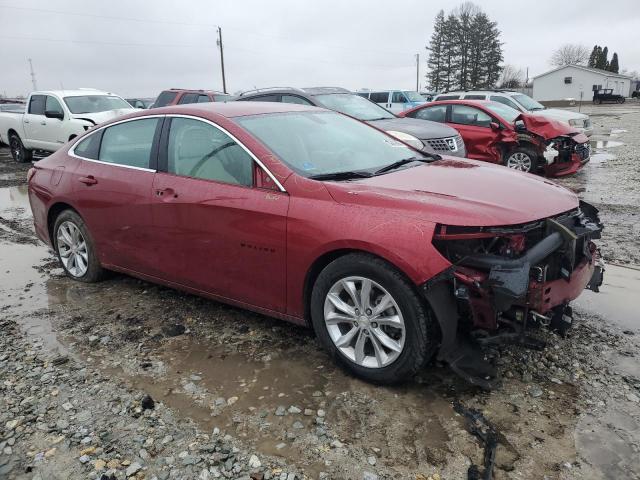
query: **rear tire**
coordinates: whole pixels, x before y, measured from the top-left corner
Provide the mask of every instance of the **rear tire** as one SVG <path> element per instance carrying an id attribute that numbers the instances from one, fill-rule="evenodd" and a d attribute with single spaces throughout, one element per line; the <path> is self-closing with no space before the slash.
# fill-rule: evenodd
<path id="1" fill-rule="evenodd" d="M 336 259 L 321 272 L 314 285 L 311 297 L 311 316 L 315 333 L 324 347 L 338 364 L 359 378 L 377 384 L 395 384 L 408 380 L 431 359 L 439 343 L 439 331 L 436 323 L 424 301 L 419 297 L 413 285 L 398 271 L 382 259 L 363 253 L 353 253 Z"/>
<path id="2" fill-rule="evenodd" d="M 20 138 L 17 134 L 13 133 L 9 135 L 9 143 L 11 151 L 12 156 L 15 161 L 19 163 L 28 162 L 32 160 L 33 156 L 32 151 L 25 148 Z"/>
<path id="3" fill-rule="evenodd" d="M 538 169 L 538 158 L 535 152 L 530 148 L 519 146 L 505 154 L 503 162 L 504 166 L 519 171 L 530 173 L 535 173 Z"/>
<path id="4" fill-rule="evenodd" d="M 99 262 L 95 244 L 82 218 L 74 210 L 65 210 L 56 217 L 53 229 L 52 242 L 58 258 L 68 276 L 74 280 L 89 283 L 100 281 L 104 276 L 105 272 Z"/>

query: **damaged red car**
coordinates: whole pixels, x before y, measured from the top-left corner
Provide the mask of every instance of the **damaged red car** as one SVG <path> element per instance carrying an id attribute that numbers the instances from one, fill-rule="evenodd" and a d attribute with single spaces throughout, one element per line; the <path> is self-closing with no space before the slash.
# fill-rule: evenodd
<path id="1" fill-rule="evenodd" d="M 234 102 L 173 106 L 135 113 L 98 126 L 35 164 L 28 174 L 29 197 L 37 235 L 54 249 L 69 278 L 85 282 L 99 281 L 109 269 L 310 327 L 335 360 L 361 378 L 382 384 L 406 380 L 436 356 L 470 381 L 482 385 L 491 367 L 477 359 L 483 344 L 499 341 L 531 342 L 526 329 L 539 324 L 567 325 L 571 318 L 569 304 L 585 287 L 597 289 L 602 277 L 595 242 L 602 228 L 595 208 L 579 201 L 573 193 L 548 181 L 485 163 L 423 153 L 379 130 L 342 114 L 314 107 L 282 103 Z"/>
<path id="2" fill-rule="evenodd" d="M 587 136 L 566 124 L 542 117 L 522 113 L 504 104 L 490 101 L 456 100 L 430 103 L 402 112 L 399 116 L 435 121 L 448 124 L 458 130 L 466 145 L 467 157 L 503 165 L 516 170 L 533 173 L 541 173 L 547 176 L 557 177 L 575 174 L 590 159 L 590 144 Z"/>

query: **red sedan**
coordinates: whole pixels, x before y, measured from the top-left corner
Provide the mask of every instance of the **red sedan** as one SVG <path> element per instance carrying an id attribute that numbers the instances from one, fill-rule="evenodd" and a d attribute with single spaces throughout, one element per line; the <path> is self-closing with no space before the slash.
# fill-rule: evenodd
<path id="1" fill-rule="evenodd" d="M 595 240 L 601 230 L 596 210 L 567 190 L 534 177 L 478 162 L 427 155 L 368 125 L 335 112 L 293 104 L 242 102 L 177 106 L 139 112 L 99 126 L 37 163 L 29 173 L 29 195 L 37 235 L 55 250 L 69 278 L 90 283 L 101 279 L 106 269 L 118 271 L 313 328 L 331 355 L 354 374 L 373 382 L 392 383 L 409 377 L 436 354 L 461 373 L 472 352 L 458 337 L 474 330 L 491 331 L 506 338 L 528 322 L 567 317 L 566 303 L 579 295 L 598 269 Z"/>
<path id="2" fill-rule="evenodd" d="M 541 172 L 548 176 L 560 177 L 576 173 L 590 158 L 590 148 L 588 137 L 566 124 L 541 117 L 522 113 L 504 104 L 490 101 L 457 100 L 430 103 L 402 112 L 400 116 L 446 123 L 458 130 L 464 140 L 469 158 L 500 164 L 521 171 L 535 173 Z"/>

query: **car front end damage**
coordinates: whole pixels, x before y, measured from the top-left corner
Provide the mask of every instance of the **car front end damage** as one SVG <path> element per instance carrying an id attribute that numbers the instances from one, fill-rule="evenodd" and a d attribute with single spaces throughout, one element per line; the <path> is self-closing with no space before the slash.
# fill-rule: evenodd
<path id="1" fill-rule="evenodd" d="M 602 228 L 596 208 L 584 202 L 580 202 L 579 208 L 551 217 L 525 224 L 496 227 L 467 227 L 438 225 L 434 235 L 433 244 L 452 265 L 443 272 L 422 285 L 423 292 L 441 326 L 442 339 L 438 359 L 448 363 L 454 371 L 470 382 L 485 388 L 492 388 L 498 379 L 495 370 L 484 358 L 482 346 L 513 343 L 532 348 L 544 348 L 544 343 L 529 334 L 530 327 L 544 325 L 563 333 L 571 326 L 572 316 L 569 304 L 586 288 L 597 292 L 601 284 L 604 269 L 598 249 L 593 240 L 600 238 Z"/>
<path id="2" fill-rule="evenodd" d="M 543 153 L 545 161 L 543 168 L 546 176 L 553 177 L 558 177 L 571 175 L 579 171 L 590 159 L 591 151 L 587 136 L 581 134 L 573 136 L 563 136 L 557 137 L 546 143 L 546 147 Z"/>

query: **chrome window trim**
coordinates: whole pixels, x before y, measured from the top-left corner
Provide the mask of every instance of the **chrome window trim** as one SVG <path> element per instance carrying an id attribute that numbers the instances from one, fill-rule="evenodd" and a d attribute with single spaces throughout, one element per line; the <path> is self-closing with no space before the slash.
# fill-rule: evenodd
<path id="1" fill-rule="evenodd" d="M 88 134 L 78 138 L 74 145 L 69 150 L 67 153 L 72 157 L 82 160 L 96 163 L 141 171 L 152 172 L 157 172 L 157 170 L 147 168 L 125 165 L 123 164 L 106 162 L 81 156 L 75 153 L 75 149 L 81 141 L 83 141 L 103 129 L 123 123 L 131 121 L 153 118 L 162 118 L 167 115 L 162 114 L 157 114 L 153 115 L 148 115 L 125 119 L 99 127 L 100 128 L 92 129 Z"/>
<path id="2" fill-rule="evenodd" d="M 205 118 L 193 115 L 179 114 L 174 114 L 168 113 L 165 117 L 180 118 L 186 118 L 201 121 L 210 125 L 226 134 L 246 152 L 274 182 L 282 192 L 286 193 L 285 189 L 279 181 L 257 156 L 252 152 L 240 141 L 236 137 L 223 127 Z"/>

